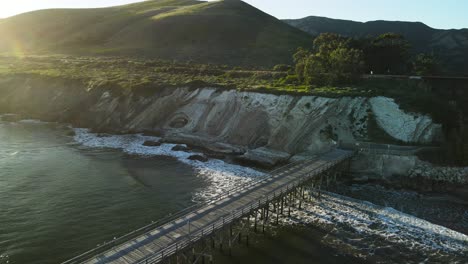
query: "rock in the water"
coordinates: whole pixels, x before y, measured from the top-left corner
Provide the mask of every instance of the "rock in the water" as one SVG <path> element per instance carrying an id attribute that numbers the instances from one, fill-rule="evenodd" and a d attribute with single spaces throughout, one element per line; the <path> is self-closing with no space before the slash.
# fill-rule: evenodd
<path id="1" fill-rule="evenodd" d="M 161 142 L 157 141 L 145 141 L 143 144 L 143 146 L 153 147 L 160 146 L 161 146 Z"/>
<path id="2" fill-rule="evenodd" d="M 191 145 L 200 147 L 210 151 L 211 152 L 230 154 L 244 154 L 245 152 L 244 147 L 235 146 L 231 144 L 216 141 L 212 136 L 206 136 L 195 135 L 188 133 L 184 133 L 174 132 L 165 136 L 163 140 L 168 143 L 172 142 L 176 142 L 180 144 Z"/>
<path id="3" fill-rule="evenodd" d="M 369 181 L 369 177 L 365 175 L 361 176 L 353 177 L 353 182 L 364 183 Z"/>
<path id="4" fill-rule="evenodd" d="M 195 160 L 203 162 L 207 162 L 208 160 L 209 159 L 205 156 L 201 155 L 193 155 L 187 158 L 190 160 Z"/>
<path id="5" fill-rule="evenodd" d="M 245 154 L 237 159 L 244 161 L 252 162 L 266 167 L 272 167 L 279 164 L 287 161 L 291 156 L 291 155 L 285 152 L 270 149 L 263 147 L 252 150 L 248 150 Z"/>
<path id="6" fill-rule="evenodd" d="M 177 145 L 173 147 L 172 150 L 173 151 L 182 151 L 186 152 L 190 150 L 187 146 L 183 145 Z"/>

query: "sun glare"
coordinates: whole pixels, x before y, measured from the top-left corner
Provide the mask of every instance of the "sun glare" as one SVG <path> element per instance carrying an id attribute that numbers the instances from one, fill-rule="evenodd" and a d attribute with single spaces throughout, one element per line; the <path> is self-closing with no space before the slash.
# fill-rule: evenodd
<path id="1" fill-rule="evenodd" d="M 54 8 L 86 8 L 103 7 L 126 4 L 134 2 L 144 1 L 142 0 L 93 0 L 43 0 L 39 1 L 35 0 L 17 0 L 13 1 L 9 0 L 2 0 L 0 3 L 0 18 L 5 18 L 19 14 L 31 11 L 43 9 Z"/>
<path id="2" fill-rule="evenodd" d="M 25 11 L 26 6 L 23 5 L 25 1 L 1 1 L 0 4 L 0 18 L 5 18 Z"/>

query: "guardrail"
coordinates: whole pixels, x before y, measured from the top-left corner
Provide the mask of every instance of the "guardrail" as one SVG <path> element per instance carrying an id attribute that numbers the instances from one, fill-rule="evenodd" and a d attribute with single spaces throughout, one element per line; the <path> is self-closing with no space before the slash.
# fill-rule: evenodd
<path id="1" fill-rule="evenodd" d="M 468 81 L 468 76 L 442 76 L 438 75 L 434 76 L 430 76 L 426 75 L 427 76 L 407 75 L 399 75 L 373 74 L 365 74 L 361 76 L 364 79 L 404 79 L 425 80 L 463 80 Z"/>
<path id="2" fill-rule="evenodd" d="M 197 242 L 203 238 L 212 234 L 245 215 L 264 206 L 270 202 L 290 192 L 311 178 L 324 172 L 346 160 L 352 157 L 355 153 L 352 153 L 330 163 L 325 164 L 303 175 L 307 175 L 307 177 L 300 176 L 302 177 L 293 183 L 284 185 L 278 188 L 272 193 L 260 198 L 258 201 L 252 202 L 238 210 L 232 212 L 220 218 L 208 226 L 203 228 L 200 228 L 196 231 L 179 238 L 177 242 L 171 244 L 165 248 L 138 262 L 140 264 L 152 264 L 161 262 L 165 258 L 173 255 L 188 246 Z"/>
<path id="3" fill-rule="evenodd" d="M 280 175 L 274 175 L 287 169 L 292 168 L 300 164 L 307 164 L 312 162 L 314 160 L 305 161 L 298 161 L 274 170 L 268 173 L 264 176 L 261 176 L 253 180 L 228 190 L 224 193 L 217 196 L 207 201 L 198 203 L 161 219 L 117 238 L 111 241 L 107 242 L 95 248 L 85 252 L 73 258 L 62 263 L 63 264 L 72 264 L 81 263 L 114 247 L 122 244 L 139 236 L 159 227 L 183 217 L 198 209 L 220 201 L 242 190 L 246 190 L 262 183 L 269 179 Z"/>
<path id="4" fill-rule="evenodd" d="M 354 143 L 340 143 L 340 148 L 351 150 L 353 150 L 359 153 L 367 154 L 380 155 L 387 155 L 408 156 L 412 156 L 423 150 L 430 150 L 439 149 L 439 147 L 433 146 L 404 146 L 388 144 L 382 144 L 367 142 L 358 142 Z"/>

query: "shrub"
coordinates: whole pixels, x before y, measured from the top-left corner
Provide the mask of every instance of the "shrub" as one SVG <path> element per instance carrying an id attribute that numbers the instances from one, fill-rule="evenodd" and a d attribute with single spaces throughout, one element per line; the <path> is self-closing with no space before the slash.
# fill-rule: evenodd
<path id="1" fill-rule="evenodd" d="M 287 76 L 283 78 L 280 80 L 280 84 L 287 85 L 296 85 L 300 84 L 300 81 L 297 75 L 287 75 Z"/>
<path id="2" fill-rule="evenodd" d="M 292 68 L 292 66 L 284 64 L 280 64 L 275 66 L 274 66 L 273 70 L 276 71 L 286 72 L 291 70 Z"/>
<path id="3" fill-rule="evenodd" d="M 254 72 L 248 71 L 238 71 L 234 70 L 232 71 L 227 71 L 225 74 L 226 77 L 229 78 L 249 78 L 254 76 L 255 74 Z"/>

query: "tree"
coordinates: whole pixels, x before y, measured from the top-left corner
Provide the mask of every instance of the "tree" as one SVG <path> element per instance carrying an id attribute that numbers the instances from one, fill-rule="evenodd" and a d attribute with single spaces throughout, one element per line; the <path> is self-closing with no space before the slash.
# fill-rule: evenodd
<path id="1" fill-rule="evenodd" d="M 349 47 L 350 40 L 337 34 L 325 33 L 318 36 L 314 41 L 314 53 L 301 49 L 293 56 L 296 63 L 296 75 L 300 81 L 307 84 L 322 85 L 332 85 L 350 83 L 356 81 L 362 72 L 364 64 L 362 51 Z"/>
<path id="2" fill-rule="evenodd" d="M 350 42 L 348 38 L 342 36 L 334 33 L 322 33 L 313 41 L 314 52 L 318 53 L 327 54 L 331 53 L 332 51 L 337 49 L 341 47 L 348 47 Z"/>
<path id="3" fill-rule="evenodd" d="M 301 47 L 299 47 L 296 52 L 293 56 L 293 59 L 294 63 L 297 63 L 303 60 L 311 54 L 309 51 Z"/>
<path id="4" fill-rule="evenodd" d="M 422 76 L 427 75 L 437 75 L 439 72 L 439 66 L 436 57 L 432 54 L 426 54 L 422 53 L 422 54 L 417 55 L 413 61 L 413 72 L 418 75 Z"/>
<path id="5" fill-rule="evenodd" d="M 385 33 L 373 39 L 364 50 L 365 54 L 365 59 L 368 66 L 368 70 L 381 74 L 399 74 L 406 73 L 409 59 L 409 53 L 410 45 L 408 41 L 401 35 L 393 33 Z"/>
<path id="6" fill-rule="evenodd" d="M 311 53 L 303 48 L 301 46 L 293 56 L 293 58 L 295 65 L 295 69 L 296 75 L 300 82 L 304 82 L 305 78 L 304 74 L 305 70 L 306 62 Z"/>
<path id="7" fill-rule="evenodd" d="M 365 64 L 363 60 L 363 52 L 360 50 L 349 48 L 338 48 L 330 53 L 330 67 L 331 71 L 334 75 L 333 77 L 337 82 L 342 83 L 352 83 L 357 81 L 362 73 Z"/>

